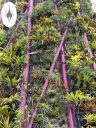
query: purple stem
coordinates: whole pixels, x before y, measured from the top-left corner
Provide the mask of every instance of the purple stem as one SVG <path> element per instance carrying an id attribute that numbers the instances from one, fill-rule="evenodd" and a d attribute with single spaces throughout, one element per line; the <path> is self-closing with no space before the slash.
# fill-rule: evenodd
<path id="1" fill-rule="evenodd" d="M 64 85 L 65 89 L 69 89 L 68 84 L 67 76 L 66 65 L 66 61 L 64 51 L 64 46 L 62 45 L 61 51 L 60 54 L 61 52 L 60 56 L 62 65 L 61 69 L 62 67 L 62 78 L 64 83 L 66 83 L 65 86 L 66 84 L 66 88 Z M 54 4 L 55 10 L 58 11 L 58 8 L 56 4 Z M 57 22 L 57 25 L 60 31 L 60 22 Z"/>
<path id="2" fill-rule="evenodd" d="M 86 32 L 84 32 L 83 36 L 85 45 L 88 51 L 90 58 L 94 57 L 93 56 L 93 54 L 89 44 Z M 94 70 L 96 70 L 96 62 L 94 62 L 93 65 Z"/>
<path id="3" fill-rule="evenodd" d="M 64 47 L 62 44 L 61 53 L 60 51 L 61 64 L 62 78 L 64 84 L 64 88 L 69 92 L 69 88 L 67 76 L 66 62 L 66 60 L 64 52 Z M 68 120 L 69 128 L 75 128 L 74 119 L 73 112 L 72 114 L 72 109 L 69 104 L 68 106 L 67 104 L 67 116 Z M 58 8 L 56 4 L 54 4 L 55 10 L 58 11 Z M 60 22 L 57 22 L 57 25 L 60 31 Z M 63 43 L 64 43 L 64 42 L 63 41 Z"/>
<path id="4" fill-rule="evenodd" d="M 25 13 L 24 11 L 24 16 L 22 16 L 22 17 L 18 24 L 17 25 L 16 29 L 19 29 L 20 25 L 22 22 L 25 16 L 26 13 L 27 15 L 28 10 L 26 9 Z M 7 44 L 6 48 L 8 48 L 10 44 L 14 38 L 14 33 L 12 34 L 11 35 Z"/>
<path id="5" fill-rule="evenodd" d="M 61 40 L 61 42 L 58 48 L 57 47 L 56 56 L 55 54 L 54 59 L 50 69 L 49 74 L 48 76 L 50 76 L 50 75 L 54 70 L 56 62 L 60 53 L 61 48 L 65 39 L 66 35 L 68 31 L 68 28 L 66 28 Z M 44 84 L 41 92 L 40 97 L 41 99 L 43 97 L 45 92 L 46 92 L 48 85 L 49 81 L 49 77 L 46 79 L 46 80 Z M 28 128 L 33 128 L 33 124 L 34 118 L 35 118 L 37 114 L 38 109 L 37 106 L 33 112 L 32 117 L 30 121 L 29 126 Z"/>
<path id="6" fill-rule="evenodd" d="M 60 53 L 61 63 L 62 79 L 64 84 L 64 88 L 67 90 L 69 90 L 68 80 L 67 77 L 67 73 L 66 64 L 66 60 L 64 52 L 64 47 L 63 45 Z"/>
<path id="7" fill-rule="evenodd" d="M 1 13 L 0 15 L 0 24 L 2 22 Z"/>
<path id="8" fill-rule="evenodd" d="M 29 74 L 29 67 L 30 53 L 29 55 L 30 49 L 30 43 L 29 40 L 26 44 L 26 55 L 25 55 L 27 60 L 27 64 L 24 66 L 23 75 L 23 79 L 21 84 L 20 93 L 21 99 L 22 97 L 19 107 L 19 109 L 22 115 L 21 118 L 19 126 L 19 128 L 23 128 L 24 124 L 23 126 L 24 122 L 23 121 L 25 115 L 25 111 L 26 99 L 26 91 L 28 82 Z M 30 14 L 31 16 L 33 9 L 33 0 L 29 0 L 29 11 L 28 15 L 29 13 L 28 20 L 28 31 L 27 36 L 30 36 L 30 34 L 32 26 Z"/>
<path id="9" fill-rule="evenodd" d="M 66 28 L 62 38 L 61 41 L 60 45 L 57 49 L 57 51 L 52 64 L 50 69 L 49 73 L 50 75 L 53 71 L 57 60 L 62 47 L 64 41 L 67 33 L 68 31 L 68 29 Z M 44 94 L 47 88 L 49 80 L 49 78 L 47 78 L 43 87 L 43 89 L 40 96 L 43 97 Z"/>
<path id="10" fill-rule="evenodd" d="M 64 87 L 67 91 L 69 94 L 69 88 L 67 76 L 66 64 L 66 60 L 64 52 L 64 48 L 62 45 L 61 54 L 60 52 L 61 61 L 61 65 L 62 71 L 61 69 L 62 73 L 62 78 L 64 85 Z M 75 128 L 74 118 L 71 106 L 69 105 L 67 105 L 67 115 L 69 128 Z"/>

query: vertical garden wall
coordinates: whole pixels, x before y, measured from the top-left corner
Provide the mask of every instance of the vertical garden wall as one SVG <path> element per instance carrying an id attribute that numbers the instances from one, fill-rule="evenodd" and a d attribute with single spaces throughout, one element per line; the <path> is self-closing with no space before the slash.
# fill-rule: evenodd
<path id="1" fill-rule="evenodd" d="M 16 5 L 18 16 L 17 20 L 16 25 L 9 29 L 4 26 L 0 19 L 0 128 L 96 128 L 96 68 L 94 67 L 96 59 L 96 14 L 92 12 L 91 4 L 89 0 L 20 0 L 9 0 Z M 73 117 L 71 118 L 74 122 L 74 127 L 69 125 L 68 111 L 68 105 L 70 106 Z M 65 75 L 67 76 L 69 88 L 66 88 L 65 81 L 63 80 Z M 63 45 L 63 51 L 59 49 L 60 50 L 60 54 L 57 49 L 60 44 L 60 41 Z M 67 29 L 65 41 L 62 43 L 62 39 L 63 33 Z M 62 58 L 65 57 L 65 62 L 61 62 L 60 56 L 62 52 Z M 47 80 L 47 88 L 43 88 L 46 78 Z M 3 5 L 5 1 L 0 1 L 0 10 Z M 61 69 L 62 65 L 66 64 L 66 70 Z M 53 66 L 51 72 L 49 71 L 53 61 Z M 59 56 L 56 59 L 57 51 Z M 53 60 L 55 55 L 55 62 Z M 62 74 L 64 75 L 62 80 Z M 58 9 L 54 8 L 57 6 Z"/>

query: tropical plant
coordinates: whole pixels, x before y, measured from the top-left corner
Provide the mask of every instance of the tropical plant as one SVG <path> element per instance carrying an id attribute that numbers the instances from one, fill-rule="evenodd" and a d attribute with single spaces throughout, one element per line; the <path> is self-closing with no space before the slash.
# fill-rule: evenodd
<path id="1" fill-rule="evenodd" d="M 10 29 L 5 27 L 2 22 L 0 17 L 0 128 L 31 128 L 29 126 L 31 121 L 35 121 L 32 124 L 34 128 L 57 128 L 66 127 L 67 122 L 66 113 L 68 106 L 73 107 L 74 115 L 78 114 L 77 115 L 77 119 L 82 126 L 79 127 L 87 127 L 92 128 L 96 127 L 96 121 L 95 117 L 96 109 L 96 90 L 96 72 L 93 68 L 93 63 L 95 62 L 96 58 L 96 14 L 92 13 L 91 4 L 89 0 L 53 0 L 55 1 L 47 0 L 28 0 L 30 1 L 22 0 L 11 0 L 16 6 L 18 14 L 16 25 Z M 56 62 L 54 65 L 52 63 L 52 72 L 54 68 L 54 72 L 49 73 L 50 66 L 54 57 L 56 53 L 56 50 L 61 41 L 64 28 L 67 30 L 68 27 L 68 33 L 64 42 L 64 51 L 60 52 L 57 63 L 57 56 L 55 60 Z M 87 36 L 88 46 L 85 47 L 84 34 L 85 32 Z M 38 112 L 36 118 L 33 120 L 35 107 Z M 68 78 L 68 84 L 70 88 L 64 89 L 65 85 L 67 85 L 66 78 Z M 47 82 L 44 84 L 48 87 L 47 89 L 45 85 L 41 94 L 42 87 L 47 77 Z M 0 0 L 0 10 L 5 1 L 4 1 Z M 66 74 L 65 71 L 61 73 L 66 67 Z M 92 50 L 90 59 L 90 49 Z M 64 79 L 63 81 L 62 74 L 64 74 Z M 61 57 L 63 62 L 61 62 Z"/>

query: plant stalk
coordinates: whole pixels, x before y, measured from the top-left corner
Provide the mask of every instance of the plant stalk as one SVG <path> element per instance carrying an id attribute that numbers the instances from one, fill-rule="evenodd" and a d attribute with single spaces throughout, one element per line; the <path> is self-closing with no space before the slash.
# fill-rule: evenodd
<path id="1" fill-rule="evenodd" d="M 89 54 L 90 58 L 93 58 L 93 54 L 91 48 L 90 48 L 87 36 L 86 32 L 84 32 L 83 36 L 84 42 Z M 94 62 L 93 65 L 94 70 L 96 70 L 96 62 Z"/>
<path id="2" fill-rule="evenodd" d="M 61 39 L 61 42 L 58 48 L 57 49 L 56 53 L 54 57 L 53 62 L 50 69 L 49 74 L 47 78 L 48 79 L 46 79 L 44 84 L 40 95 L 40 99 L 38 103 L 39 104 L 40 101 L 44 95 L 45 91 L 46 92 L 48 85 L 49 81 L 49 77 L 50 75 L 54 70 L 56 63 L 57 60 L 59 56 L 63 43 L 65 39 L 66 35 L 68 31 L 68 28 L 65 28 L 65 31 Z M 32 117 L 30 121 L 29 126 L 28 128 L 33 128 L 33 122 L 35 117 L 36 117 L 38 109 L 38 108 L 38 104 L 35 109 L 32 114 Z"/>
<path id="3" fill-rule="evenodd" d="M 62 75 L 62 79 L 64 84 L 63 83 L 65 90 L 66 88 L 67 93 L 69 93 L 70 89 L 69 88 L 67 76 L 66 62 L 66 60 L 64 52 L 64 41 L 63 43 L 60 54 L 61 68 Z M 67 104 L 67 112 L 68 124 L 69 128 L 75 128 L 74 118 L 73 114 L 72 109 L 69 104 L 68 106 Z M 56 4 L 54 4 L 55 10 L 58 11 L 58 8 Z M 57 22 L 58 29 L 60 30 L 60 22 Z"/>
<path id="4" fill-rule="evenodd" d="M 25 112 L 26 100 L 26 96 L 27 98 L 26 93 L 28 83 L 29 75 L 29 67 L 30 53 L 29 55 L 30 51 L 30 44 L 29 40 L 26 44 L 26 56 L 25 54 L 27 62 L 28 63 L 24 66 L 23 75 L 23 79 L 21 84 L 20 93 L 21 101 L 20 102 L 19 109 L 21 113 L 21 117 L 20 121 L 19 128 L 24 128 L 24 124 L 23 126 L 24 122 Z M 30 34 L 32 27 L 31 19 L 31 15 L 33 11 L 33 2 L 34 4 L 33 0 L 29 0 L 29 10 L 28 15 L 29 13 L 28 18 L 28 31 L 27 36 L 30 36 Z"/>
<path id="5" fill-rule="evenodd" d="M 68 83 L 67 73 L 66 64 L 66 60 L 64 52 L 64 46 L 62 46 L 60 54 L 61 60 L 61 64 L 62 78 L 64 87 L 68 94 L 70 91 L 70 89 Z M 67 104 L 67 112 L 68 124 L 69 128 L 76 128 L 74 121 L 73 111 L 72 110 L 71 106 Z"/>

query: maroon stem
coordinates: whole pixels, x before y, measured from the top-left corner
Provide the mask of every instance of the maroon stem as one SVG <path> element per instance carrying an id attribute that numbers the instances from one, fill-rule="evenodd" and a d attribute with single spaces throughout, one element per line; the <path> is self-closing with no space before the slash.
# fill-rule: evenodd
<path id="1" fill-rule="evenodd" d="M 30 49 L 30 44 L 29 40 L 26 44 L 26 56 L 25 54 L 27 62 L 28 63 L 24 66 L 23 75 L 23 79 L 21 84 L 20 93 L 20 97 L 22 98 L 19 106 L 19 109 L 22 115 L 21 118 L 19 126 L 19 128 L 24 128 L 23 125 L 24 127 L 23 123 L 24 124 L 23 120 L 25 115 L 25 111 L 26 99 L 26 91 L 28 82 L 29 74 L 29 67 L 30 53 L 29 55 Z M 30 14 L 31 16 L 33 9 L 33 0 L 29 0 L 29 11 L 28 15 L 29 13 L 28 20 L 28 32 L 27 36 L 30 36 L 30 34 L 32 26 Z"/>
<path id="2" fill-rule="evenodd" d="M 93 54 L 89 44 L 86 32 L 84 32 L 83 36 L 85 45 L 88 51 L 90 58 L 94 57 L 93 56 Z M 94 70 L 96 70 L 96 62 L 94 62 L 93 65 Z"/>
<path id="3" fill-rule="evenodd" d="M 60 53 L 61 48 L 65 39 L 66 35 L 68 31 L 68 28 L 66 28 L 61 40 L 61 42 L 58 48 L 57 47 L 56 56 L 55 54 L 54 59 L 50 69 L 49 74 L 48 76 L 50 76 L 50 75 L 54 70 L 56 62 Z M 44 84 L 41 92 L 40 97 L 41 99 L 43 97 L 45 92 L 46 92 L 48 85 L 49 81 L 49 77 L 46 79 L 46 80 Z M 37 106 L 33 112 L 32 117 L 30 121 L 29 126 L 28 128 L 33 128 L 33 124 L 34 118 L 35 118 L 37 114 L 38 109 Z"/>
<path id="4" fill-rule="evenodd" d="M 66 60 L 64 52 L 64 47 L 62 44 L 61 52 L 60 52 L 61 66 L 62 78 L 64 87 L 69 93 L 69 88 L 67 76 L 66 62 Z M 71 107 L 69 106 L 71 105 L 67 105 L 67 115 L 69 128 L 75 128 L 74 118 Z M 58 11 L 58 8 L 56 4 L 54 4 L 55 10 Z M 60 22 L 57 22 L 57 25 L 60 31 Z"/>

